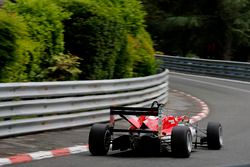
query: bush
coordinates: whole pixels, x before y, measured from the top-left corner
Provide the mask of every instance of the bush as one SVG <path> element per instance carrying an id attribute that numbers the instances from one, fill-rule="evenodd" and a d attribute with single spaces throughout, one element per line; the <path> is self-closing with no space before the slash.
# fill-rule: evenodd
<path id="1" fill-rule="evenodd" d="M 6 1 L 3 9 L 7 12 L 0 13 L 0 44 L 1 42 L 0 51 L 1 82 L 8 82 L 33 81 L 56 80 L 95 79 L 105 79 L 131 77 L 143 76 L 155 73 L 156 65 L 153 54 L 154 54 L 150 37 L 144 28 L 144 18 L 145 14 L 139 1 L 134 0 L 55 0 L 18 0 L 14 1 Z"/>
<path id="2" fill-rule="evenodd" d="M 65 46 L 68 51 L 74 55 L 78 55 L 81 59 L 81 63 L 80 67 L 82 70 L 81 79 L 104 79 L 113 77 L 115 62 L 118 55 L 116 54 L 120 51 L 122 38 L 125 38 L 121 24 L 117 23 L 116 14 L 111 15 L 111 13 L 108 9 L 107 4 L 99 3 L 97 5 L 95 1 L 76 0 L 70 1 L 65 0 L 60 3 L 67 11 L 72 12 L 72 17 L 64 22 L 65 26 Z"/>
<path id="3" fill-rule="evenodd" d="M 65 46 L 67 51 L 82 58 L 80 67 L 82 70 L 81 79 L 101 79 L 116 78 L 131 77 L 141 75 L 148 75 L 154 73 L 155 63 L 153 60 L 153 52 L 152 43 L 149 42 L 148 45 L 143 44 L 144 39 L 147 41 L 151 38 L 145 33 L 144 26 L 144 21 L 143 19 L 145 14 L 141 9 L 141 4 L 136 0 L 118 0 L 114 1 L 106 0 L 61 0 L 60 5 L 67 11 L 72 13 L 71 18 L 65 21 Z M 133 38 L 139 42 L 140 42 L 139 49 L 135 47 L 129 47 L 130 44 L 129 37 Z M 140 50 L 145 53 L 139 53 L 135 50 Z M 143 70 L 140 68 L 149 68 Z"/>
<path id="4" fill-rule="evenodd" d="M 80 64 L 79 62 L 79 58 L 76 56 L 69 54 L 59 54 L 61 55 L 54 56 L 53 59 L 53 66 L 49 67 L 47 71 L 48 71 L 48 80 L 53 81 L 57 81 L 72 80 L 76 80 L 81 72 L 78 68 Z"/>
<path id="5" fill-rule="evenodd" d="M 28 32 L 32 39 L 32 41 L 36 43 L 36 48 L 28 55 L 30 56 L 29 63 L 27 64 L 28 72 L 27 70 L 28 76 L 30 81 L 38 81 L 47 80 L 47 69 L 53 61 L 53 56 L 58 55 L 64 51 L 64 40 L 63 35 L 64 27 L 61 21 L 69 17 L 69 13 L 64 12 L 61 8 L 51 1 L 49 0 L 18 0 L 14 2 L 7 1 L 4 7 L 9 13 L 16 13 L 22 16 L 27 26 Z M 28 47 L 27 45 L 25 46 L 22 47 Z"/>
<path id="6" fill-rule="evenodd" d="M 3 82 L 9 82 L 26 81 L 28 77 L 26 73 L 26 64 L 28 63 L 29 59 L 28 54 L 35 48 L 35 44 L 32 42 L 28 36 L 27 29 L 26 25 L 23 23 L 23 19 L 15 14 L 11 14 L 4 11 L 5 10 L 0 10 L 0 81 Z"/>
<path id="7" fill-rule="evenodd" d="M 145 76 L 156 73 L 156 69 L 157 69 L 154 55 L 154 51 L 152 47 L 153 44 L 151 39 L 148 33 L 143 29 L 137 34 L 137 36 L 133 38 L 132 36 L 129 37 L 131 41 L 128 46 L 128 54 L 134 54 L 130 56 L 134 58 L 133 63 L 133 68 L 134 68 L 133 72 L 133 76 Z"/>
<path id="8" fill-rule="evenodd" d="M 2 11 L 0 11 L 0 66 L 1 68 L 15 59 L 15 51 L 17 47 L 17 40 L 19 35 L 22 34 L 23 25 L 21 25 L 21 23 L 16 17 L 9 15 L 6 13 Z M 16 24 L 14 23 L 20 23 L 18 24 L 14 25 Z"/>
<path id="9" fill-rule="evenodd" d="M 37 67 L 35 66 L 37 65 L 30 62 L 35 61 L 37 60 L 32 60 L 32 55 L 36 54 L 36 51 L 35 51 L 38 46 L 38 45 L 27 36 L 23 36 L 23 38 L 17 41 L 18 47 L 15 53 L 16 55 L 15 60 L 11 63 L 7 65 L 4 69 L 3 77 L 1 81 L 4 82 L 24 82 L 31 81 L 30 79 L 30 75 Z M 33 71 L 31 70 L 32 68 L 33 70 Z"/>

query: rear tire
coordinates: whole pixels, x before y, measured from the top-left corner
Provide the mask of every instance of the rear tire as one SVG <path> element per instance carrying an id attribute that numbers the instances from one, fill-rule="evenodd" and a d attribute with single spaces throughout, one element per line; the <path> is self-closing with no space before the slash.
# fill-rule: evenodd
<path id="1" fill-rule="evenodd" d="M 177 126 L 173 128 L 171 136 L 171 148 L 172 152 L 175 157 L 187 158 L 191 156 L 190 155 L 192 150 L 192 135 L 190 130 L 189 127 L 185 126 Z"/>
<path id="2" fill-rule="evenodd" d="M 222 131 L 222 127 L 220 123 L 218 122 L 209 122 L 207 126 L 207 138 L 208 148 L 210 149 L 217 150 L 221 149 L 222 145 L 223 147 Z"/>
<path id="3" fill-rule="evenodd" d="M 94 124 L 91 128 L 89 135 L 89 139 L 88 142 L 89 146 L 89 150 L 92 155 L 106 155 L 109 150 L 111 138 L 111 134 L 109 130 L 109 126 L 105 124 Z"/>

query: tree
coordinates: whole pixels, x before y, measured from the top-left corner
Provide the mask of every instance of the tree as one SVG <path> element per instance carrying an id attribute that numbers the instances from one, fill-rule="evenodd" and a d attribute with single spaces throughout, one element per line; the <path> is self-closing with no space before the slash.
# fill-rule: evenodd
<path id="1" fill-rule="evenodd" d="M 0 10 L 0 82 L 4 82 L 23 81 L 27 80 L 28 77 L 25 72 L 27 70 L 26 66 L 29 60 L 28 54 L 33 51 L 36 46 L 29 37 L 26 24 L 24 22 L 23 18 L 12 13 L 9 13 L 3 10 Z"/>
<path id="2" fill-rule="evenodd" d="M 2 82 L 38 81 L 51 80 L 99 79 L 121 78 L 150 75 L 156 73 L 156 65 L 152 43 L 150 36 L 145 30 L 144 18 L 145 14 L 139 0 L 36 0 L 6 0 L 3 9 L 6 15 L 0 16 L 0 41 L 1 45 L 0 48 L 1 57 L 0 64 L 1 71 L 0 78 Z M 8 16 L 17 16 L 12 18 L 8 21 Z M 21 32 L 23 27 L 25 33 Z"/>
<path id="3" fill-rule="evenodd" d="M 153 1 L 147 0 L 143 0 L 145 7 L 149 14 L 147 18 L 148 29 L 154 38 L 153 38 L 156 43 L 156 49 L 164 52 L 168 54 L 177 54 L 183 56 L 187 55 L 189 53 L 193 53 L 203 58 L 225 59 L 228 60 L 232 59 L 239 60 L 247 60 L 247 58 L 240 57 L 236 57 L 242 48 L 246 49 L 250 47 L 249 39 L 250 35 L 249 29 L 250 25 L 249 20 L 250 3 L 249 0 L 212 0 L 190 1 L 179 0 L 175 1 L 165 0 Z"/>
<path id="4" fill-rule="evenodd" d="M 156 67 L 154 59 L 152 43 L 149 42 L 146 49 L 146 45 L 142 44 L 142 41 L 151 41 L 150 37 L 144 29 L 144 17 L 145 13 L 142 10 L 141 4 L 136 0 L 87 0 L 61 0 L 59 3 L 65 10 L 72 13 L 71 18 L 65 21 L 64 20 L 65 30 L 65 49 L 74 55 L 80 56 L 81 60 L 80 68 L 82 72 L 80 76 L 81 79 L 102 79 L 119 78 L 149 75 L 155 73 Z M 129 39 L 137 40 L 138 45 L 136 47 L 131 44 Z M 143 67 L 148 69 L 148 71 L 140 69 Z M 141 68 L 138 68 L 138 64 L 140 64 Z M 138 50 L 142 50 L 139 54 Z"/>
<path id="5" fill-rule="evenodd" d="M 58 6 L 53 2 L 49 0 L 17 0 L 14 2 L 6 1 L 4 5 L 4 10 L 15 15 L 17 15 L 22 18 L 23 24 L 25 24 L 29 39 L 23 40 L 23 43 L 20 43 L 20 47 L 29 49 L 29 52 L 18 52 L 16 61 L 22 64 L 25 66 L 25 71 L 22 72 L 28 77 L 24 80 L 35 81 L 42 81 L 48 79 L 48 68 L 53 66 L 54 61 L 53 56 L 63 55 L 64 49 L 64 38 L 63 33 L 64 29 L 62 21 L 69 17 L 69 13 L 65 12 Z M 14 75 L 16 73 L 15 66 L 11 65 L 8 69 L 8 73 Z M 28 48 L 29 47 L 28 41 L 31 40 L 34 46 L 33 48 Z M 27 61 L 20 60 L 21 62 L 17 59 L 21 58 Z"/>

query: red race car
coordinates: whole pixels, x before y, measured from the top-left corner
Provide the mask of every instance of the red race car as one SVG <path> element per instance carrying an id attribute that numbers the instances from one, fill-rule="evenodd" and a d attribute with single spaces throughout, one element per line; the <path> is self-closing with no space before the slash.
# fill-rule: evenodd
<path id="1" fill-rule="evenodd" d="M 109 149 L 116 150 L 124 150 L 131 149 L 139 153 L 158 153 L 171 152 L 176 157 L 182 157 L 186 158 L 190 156 L 192 149 L 201 146 L 205 146 L 211 149 L 221 149 L 223 144 L 222 133 L 222 127 L 220 123 L 216 122 L 209 122 L 206 129 L 200 129 L 197 124 L 192 124 L 187 116 L 183 116 L 163 115 L 163 105 L 156 102 L 153 102 L 150 108 L 134 107 L 110 107 L 110 124 L 94 124 L 91 128 L 89 135 L 89 150 L 92 155 L 106 155 Z M 118 115 L 130 124 L 127 128 L 115 128 L 115 115 Z"/>

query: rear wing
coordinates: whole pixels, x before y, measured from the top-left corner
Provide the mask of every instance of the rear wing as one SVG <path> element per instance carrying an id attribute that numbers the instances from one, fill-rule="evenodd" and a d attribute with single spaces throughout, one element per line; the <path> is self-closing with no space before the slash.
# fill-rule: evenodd
<path id="1" fill-rule="evenodd" d="M 162 134 L 162 124 L 163 108 L 163 104 L 160 104 L 156 101 L 154 101 L 151 106 L 152 107 L 130 107 L 118 106 L 114 106 L 110 107 L 110 127 L 112 130 L 112 132 L 137 132 L 150 133 Z M 128 122 L 133 126 L 136 127 L 126 116 L 128 115 L 131 116 L 156 116 L 158 119 L 158 131 L 153 131 L 142 129 L 116 129 L 114 128 L 115 124 L 115 115 L 119 115 L 122 118 Z"/>
<path id="2" fill-rule="evenodd" d="M 110 107 L 110 115 L 129 115 L 142 116 L 140 115 L 149 116 L 158 116 L 159 114 L 158 112 L 159 108 L 157 107 L 148 108 L 136 107 Z"/>

